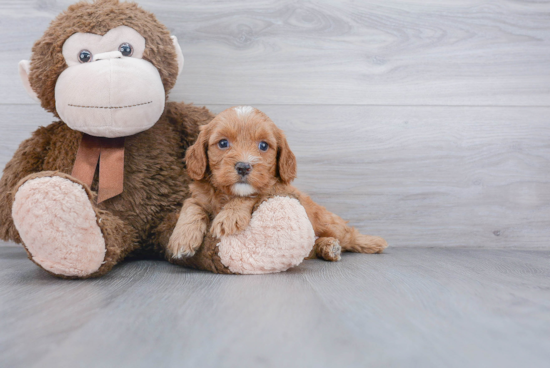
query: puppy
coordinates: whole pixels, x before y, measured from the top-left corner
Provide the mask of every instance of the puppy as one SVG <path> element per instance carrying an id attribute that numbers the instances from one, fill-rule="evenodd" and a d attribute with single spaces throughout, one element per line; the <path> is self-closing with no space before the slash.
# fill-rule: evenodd
<path id="1" fill-rule="evenodd" d="M 330 261 L 339 261 L 341 251 L 348 251 L 366 253 L 381 253 L 388 243 L 382 238 L 360 234 L 355 228 L 347 226 L 345 221 L 318 204 L 290 184 L 296 176 L 297 166 L 295 157 L 290 149 L 284 134 L 263 112 L 249 106 L 241 106 L 225 110 L 208 124 L 202 127 L 196 143 L 187 150 L 186 159 L 188 174 L 195 181 L 190 185 L 191 197 L 185 201 L 175 229 L 170 239 L 167 250 L 170 256 L 177 258 L 192 256 L 201 245 L 211 218 L 213 219 L 210 231 L 216 237 L 233 234 L 244 230 L 250 222 L 253 209 L 269 196 L 278 195 L 286 195 L 296 197 L 304 207 L 317 237 L 314 248 L 309 258 L 317 257 Z"/>

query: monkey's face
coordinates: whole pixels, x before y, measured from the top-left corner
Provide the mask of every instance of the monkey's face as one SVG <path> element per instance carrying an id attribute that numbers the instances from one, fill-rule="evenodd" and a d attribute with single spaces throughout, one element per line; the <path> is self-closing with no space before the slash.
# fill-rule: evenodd
<path id="1" fill-rule="evenodd" d="M 156 123 L 164 110 L 165 100 L 165 90 L 157 68 L 143 58 L 146 40 L 135 30 L 126 26 L 121 26 L 111 30 L 102 36 L 90 33 L 77 33 L 68 38 L 63 45 L 62 54 L 68 67 L 60 75 L 55 86 L 55 101 L 57 113 L 70 128 L 95 136 L 110 137 L 128 136 L 148 129 Z"/>
<path id="2" fill-rule="evenodd" d="M 175 84 L 184 62 L 182 53 L 175 36 L 171 36 L 169 30 L 157 20 L 153 14 L 142 9 L 136 3 L 116 0 L 81 1 L 72 5 L 53 20 L 41 38 L 34 43 L 31 61 L 23 60 L 19 63 L 19 73 L 25 88 L 31 97 L 40 102 L 42 107 L 62 119 L 69 127 L 95 136 L 106 137 L 128 136 L 146 130 L 155 124 L 163 113 L 168 92 Z"/>

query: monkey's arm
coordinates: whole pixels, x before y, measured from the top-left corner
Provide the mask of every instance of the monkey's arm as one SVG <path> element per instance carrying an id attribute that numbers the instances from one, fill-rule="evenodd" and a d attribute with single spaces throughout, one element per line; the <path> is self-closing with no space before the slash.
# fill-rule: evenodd
<path id="1" fill-rule="evenodd" d="M 32 137 L 22 142 L 12 158 L 7 164 L 4 169 L 3 175 L 0 181 L 0 239 L 7 241 L 11 240 L 17 243 L 22 243 L 20 237 L 13 223 L 12 214 L 13 197 L 15 194 L 13 190 L 22 179 L 31 174 L 42 171 L 45 154 L 50 144 L 50 135 L 47 129 L 42 127 L 37 130 L 33 133 Z"/>

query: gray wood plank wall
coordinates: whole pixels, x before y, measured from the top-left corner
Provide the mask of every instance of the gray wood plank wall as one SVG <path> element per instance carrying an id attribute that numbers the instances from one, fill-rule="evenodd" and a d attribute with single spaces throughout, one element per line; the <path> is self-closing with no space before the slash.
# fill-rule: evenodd
<path id="1" fill-rule="evenodd" d="M 232 105 L 251 104 L 265 111 L 286 133 L 299 161 L 299 178 L 295 184 L 364 232 L 385 236 L 393 246 L 550 247 L 550 52 L 550 1 L 414 0 L 354 1 L 203 1 L 159 0 L 138 2 L 153 13 L 178 37 L 187 61 L 170 99 L 206 105 L 216 113 Z M 53 117 L 31 102 L 20 85 L 16 63 L 29 57 L 33 41 L 40 37 L 53 17 L 73 1 L 3 0 L 0 4 L 0 141 L 0 169 L 9 159 L 20 142 L 35 129 L 52 121 Z"/>

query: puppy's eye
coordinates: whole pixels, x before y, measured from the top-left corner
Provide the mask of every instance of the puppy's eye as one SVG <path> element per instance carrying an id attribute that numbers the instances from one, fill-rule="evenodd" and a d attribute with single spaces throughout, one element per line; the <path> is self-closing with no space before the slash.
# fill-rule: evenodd
<path id="1" fill-rule="evenodd" d="M 229 141 L 227 139 L 223 139 L 218 142 L 218 147 L 223 150 L 223 149 L 227 149 L 229 146 Z"/>
<path id="2" fill-rule="evenodd" d="M 92 60 L 92 54 L 90 51 L 86 50 L 81 50 L 79 53 L 78 58 L 81 63 L 86 63 Z"/>
<path id="3" fill-rule="evenodd" d="M 267 142 L 263 141 L 261 142 L 260 142 L 258 146 L 260 150 L 265 152 L 266 151 L 268 150 L 269 146 Z"/>
<path id="4" fill-rule="evenodd" d="M 134 50 L 131 44 L 130 44 L 126 42 L 124 43 L 122 43 L 119 47 L 119 51 L 120 51 L 122 55 L 127 57 L 132 56 Z"/>

